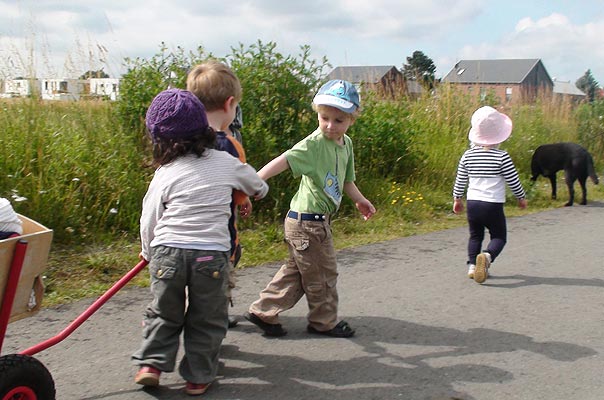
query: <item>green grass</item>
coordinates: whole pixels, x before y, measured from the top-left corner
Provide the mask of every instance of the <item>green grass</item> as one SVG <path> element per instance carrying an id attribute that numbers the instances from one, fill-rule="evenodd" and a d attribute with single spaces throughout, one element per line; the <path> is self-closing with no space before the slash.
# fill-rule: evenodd
<path id="1" fill-rule="evenodd" d="M 148 60 L 130 60 L 128 73 L 122 77 L 119 102 L 47 102 L 36 98 L 0 100 L 0 196 L 12 199 L 15 210 L 54 230 L 53 244 L 46 276 L 46 305 L 60 304 L 101 294 L 138 262 L 138 232 L 142 200 L 154 170 L 147 167 L 151 151 L 143 128 L 146 108 L 156 94 L 169 84 L 184 87 L 185 74 L 189 67 L 210 56 L 200 47 L 194 52 L 177 51 L 168 53 L 162 45 L 160 52 Z M 503 103 L 489 94 L 486 99 L 459 92 L 454 85 L 438 85 L 436 94 L 412 100 L 404 95 L 386 98 L 370 91 L 363 91 L 363 112 L 348 132 L 354 142 L 357 185 L 379 210 L 374 218 L 364 223 L 349 200 L 345 200 L 333 223 L 336 248 L 340 249 L 465 225 L 465 217 L 451 214 L 451 190 L 459 157 L 468 146 L 467 134 L 472 113 L 480 106 L 490 104 L 498 107 Z M 258 169 L 316 128 L 316 115 L 311 108 L 312 94 L 323 79 L 327 60 L 312 60 L 309 48 L 303 47 L 298 57 L 285 56 L 275 52 L 275 44 L 259 42 L 247 48 L 237 48 L 227 57 L 244 86 L 244 143 L 248 162 Z M 504 104 L 501 109 L 514 120 L 514 131 L 503 147 L 512 157 L 523 181 L 527 185 L 532 152 L 539 144 L 565 141 L 579 142 L 590 151 L 598 167 L 602 164 L 600 157 L 604 150 L 604 101 L 578 105 L 545 96 L 529 104 Z M 299 182 L 292 174 L 284 173 L 270 179 L 268 196 L 255 204 L 253 218 L 239 223 L 244 251 L 239 267 L 248 268 L 269 262 L 278 262 L 286 258 L 286 247 L 283 242 L 282 217 Z M 535 190 L 531 191 L 528 211 L 518 210 L 510 201 L 506 214 L 513 216 L 561 206 L 565 201 L 550 202 L 547 183 L 542 177 Z M 140 274 L 132 284 L 148 285 L 147 274 Z M 591 200 L 604 197 L 601 191 L 590 189 Z M 560 199 L 565 190 L 561 184 Z"/>
<path id="2" fill-rule="evenodd" d="M 137 264 L 140 246 L 136 238 L 122 237 L 109 243 L 87 246 L 55 246 L 50 254 L 46 280 L 47 290 L 44 300 L 44 305 L 49 306 L 67 303 L 83 298 L 99 296 Z M 384 205 L 370 221 L 363 221 L 361 217 L 336 217 L 332 223 L 337 250 L 467 225 L 464 215 L 454 215 L 451 211 L 448 197 L 440 193 L 422 193 L 419 200 L 419 192 L 415 191 L 413 202 L 398 201 L 388 206 Z M 246 228 L 241 231 L 243 254 L 239 268 L 250 268 L 267 263 L 284 261 L 287 256 L 287 248 L 283 241 L 283 232 L 281 224 L 253 223 L 253 215 Z M 559 200 L 549 200 L 550 186 L 544 178 L 540 178 L 532 190 L 525 186 L 529 191 L 529 207 L 523 211 L 517 208 L 514 199 L 508 199 L 506 206 L 506 216 L 511 217 L 520 216 L 555 208 L 562 207 L 566 200 L 567 194 L 563 181 L 559 182 Z M 604 187 L 588 183 L 588 201 L 604 201 Z M 148 275 L 144 269 L 129 285 L 144 287 L 148 285 Z M 442 207 L 429 207 L 426 200 L 436 196 Z M 413 191 L 403 191 L 402 196 L 409 198 Z"/>

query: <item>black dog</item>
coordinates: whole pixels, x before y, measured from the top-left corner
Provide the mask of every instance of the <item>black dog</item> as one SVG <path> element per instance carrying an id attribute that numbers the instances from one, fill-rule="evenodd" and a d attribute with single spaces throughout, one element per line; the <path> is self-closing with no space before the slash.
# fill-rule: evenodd
<path id="1" fill-rule="evenodd" d="M 552 191 L 552 199 L 556 199 L 556 173 L 560 170 L 564 170 L 566 183 L 568 187 L 569 200 L 564 206 L 572 206 L 574 201 L 574 183 L 577 179 L 581 186 L 583 196 L 580 204 L 585 205 L 587 201 L 586 182 L 588 175 L 596 185 L 599 181 L 594 169 L 593 159 L 587 150 L 581 146 L 574 143 L 565 142 L 561 143 L 557 143 L 541 145 L 535 151 L 532 157 L 531 166 L 532 175 L 531 179 L 534 183 L 540 174 L 550 179 Z"/>

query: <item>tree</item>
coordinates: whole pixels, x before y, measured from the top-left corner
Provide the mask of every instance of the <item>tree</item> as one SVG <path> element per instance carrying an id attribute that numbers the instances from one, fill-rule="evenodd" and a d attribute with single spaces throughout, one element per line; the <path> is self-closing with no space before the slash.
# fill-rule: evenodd
<path id="1" fill-rule="evenodd" d="M 90 70 L 84 73 L 79 79 L 84 80 L 94 78 L 109 78 L 110 76 L 105 72 L 101 69 L 97 71 Z"/>
<path id="2" fill-rule="evenodd" d="M 412 57 L 406 57 L 407 63 L 403 65 L 403 75 L 408 79 L 422 82 L 432 88 L 435 77 L 434 75 L 436 68 L 432 59 L 426 56 L 422 51 L 417 50 L 413 52 Z"/>
<path id="3" fill-rule="evenodd" d="M 593 76 L 590 69 L 588 69 L 583 76 L 576 81 L 575 85 L 585 93 L 586 93 L 590 102 L 594 101 L 596 93 L 598 89 L 598 83 Z"/>

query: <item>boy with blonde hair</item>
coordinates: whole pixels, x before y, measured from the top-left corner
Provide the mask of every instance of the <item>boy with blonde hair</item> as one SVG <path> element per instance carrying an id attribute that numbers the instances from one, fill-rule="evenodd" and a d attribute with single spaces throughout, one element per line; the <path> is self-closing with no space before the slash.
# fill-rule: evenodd
<path id="1" fill-rule="evenodd" d="M 348 195 L 366 220 L 377 211 L 371 202 L 365 198 L 355 184 L 354 158 L 352 140 L 346 133 L 359 113 L 360 99 L 356 88 L 349 82 L 341 80 L 331 80 L 321 87 L 313 100 L 313 107 L 318 117 L 318 129 L 263 167 L 258 174 L 264 181 L 290 168 L 294 176 L 301 177 L 299 188 L 290 203 L 290 209 L 284 221 L 285 239 L 288 245 L 289 257 L 287 263 L 283 265 L 244 316 L 248 320 L 262 329 L 267 336 L 284 336 L 286 332 L 279 322 L 279 313 L 292 308 L 305 294 L 309 310 L 307 316 L 309 333 L 337 337 L 352 337 L 355 332 L 346 321 L 338 320 L 337 263 L 331 228 L 331 219 L 339 208 L 344 193 Z"/>
<path id="2" fill-rule="evenodd" d="M 148 261 L 151 280 L 150 290 L 153 298 L 145 310 L 143 320 L 143 338 L 140 348 L 132 356 L 134 364 L 140 366 L 134 381 L 142 386 L 158 386 L 161 373 L 174 371 L 182 332 L 185 352 L 177 369 L 186 382 L 185 392 L 190 395 L 200 395 L 206 392 L 218 374 L 220 346 L 227 330 L 228 305 L 226 291 L 231 246 L 228 226 L 233 190 L 239 190 L 257 198 L 265 197 L 269 187 L 259 178 L 254 169 L 225 153 L 214 149 L 215 133 L 208 123 L 203 104 L 190 92 L 178 89 L 169 89 L 160 93 L 155 97 L 147 111 L 145 123 L 153 145 L 153 164 L 157 168 L 143 200 L 140 222 L 141 258 Z"/>
<path id="3" fill-rule="evenodd" d="M 242 88 L 239 80 L 233 71 L 225 64 L 215 60 L 209 60 L 194 67 L 187 76 L 187 89 L 197 96 L 205 106 L 209 125 L 217 132 L 216 149 L 225 151 L 245 163 L 246 159 L 244 149 L 240 142 L 235 139 L 231 126 L 237 116 L 238 105 L 242 97 Z M 229 229 L 231 236 L 231 266 L 228 285 L 227 296 L 232 307 L 232 290 L 235 286 L 234 270 L 239 261 L 241 254 L 241 248 L 236 224 L 238 207 L 241 217 L 248 217 L 252 208 L 249 198 L 243 193 L 237 191 L 233 192 L 232 213 L 229 223 Z M 235 327 L 239 323 L 233 316 L 229 316 L 229 328 Z"/>

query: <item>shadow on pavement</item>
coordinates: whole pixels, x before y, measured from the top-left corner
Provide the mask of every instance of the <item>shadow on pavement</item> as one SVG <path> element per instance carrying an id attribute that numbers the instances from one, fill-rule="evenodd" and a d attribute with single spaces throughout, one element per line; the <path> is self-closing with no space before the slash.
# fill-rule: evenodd
<path id="1" fill-rule="evenodd" d="M 529 336 L 489 329 L 472 329 L 468 331 L 421 325 L 389 318 L 373 317 L 347 318 L 357 330 L 358 335 L 352 339 L 335 339 L 318 337 L 313 340 L 330 341 L 329 345 L 335 347 L 347 340 L 362 348 L 360 355 L 349 358 L 342 354 L 339 360 L 308 360 L 300 356 L 251 353 L 233 345 L 223 345 L 222 358 L 227 361 L 221 372 L 227 380 L 234 380 L 236 384 L 224 384 L 235 388 L 226 392 L 224 397 L 216 390 L 214 398 L 253 398 L 272 398 L 357 399 L 456 399 L 473 400 L 469 394 L 456 391 L 454 385 L 462 382 L 483 383 L 508 381 L 515 379 L 512 373 L 500 368 L 469 362 L 473 355 L 489 353 L 497 354 L 523 351 L 538 354 L 560 362 L 570 362 L 597 354 L 593 349 L 573 344 L 558 342 L 536 342 Z M 267 347 L 271 340 L 294 340 L 309 339 L 305 333 L 294 334 L 278 339 L 267 339 Z M 286 325 L 302 327 L 305 321 L 294 318 L 283 318 Z M 253 327 L 249 334 L 259 334 Z"/>
<path id="2" fill-rule="evenodd" d="M 538 285 L 565 286 L 604 287 L 604 280 L 597 278 L 590 279 L 572 278 L 546 277 L 531 276 L 519 274 L 507 276 L 489 275 L 489 279 L 481 286 L 488 286 L 498 288 L 514 288 Z M 513 280 L 517 282 L 503 283 L 497 283 L 498 280 Z"/>

